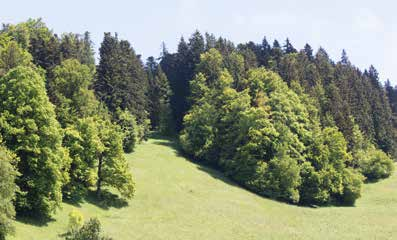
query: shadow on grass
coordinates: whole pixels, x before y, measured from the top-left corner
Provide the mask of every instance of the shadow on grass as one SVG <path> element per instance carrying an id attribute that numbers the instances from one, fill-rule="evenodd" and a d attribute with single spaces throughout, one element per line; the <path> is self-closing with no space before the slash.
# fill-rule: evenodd
<path id="1" fill-rule="evenodd" d="M 114 194 L 107 190 L 103 190 L 100 198 L 98 198 L 95 191 L 89 191 L 85 197 L 81 199 L 75 200 L 65 198 L 63 202 L 74 206 L 80 208 L 82 203 L 86 202 L 101 208 L 105 210 L 112 208 L 122 208 L 128 206 L 128 202 L 124 199 L 120 198 L 118 195 Z M 24 215 L 16 215 L 16 221 L 25 224 L 40 227 L 44 227 L 48 225 L 47 224 L 56 220 L 52 218 L 43 218 L 39 216 L 26 214 Z"/>
<path id="2" fill-rule="evenodd" d="M 78 208 L 82 207 L 81 206 L 81 204 L 85 202 L 96 206 L 106 210 L 113 207 L 114 208 L 120 208 L 128 206 L 128 202 L 124 199 L 119 197 L 118 195 L 111 192 L 107 190 L 103 190 L 99 199 L 95 191 L 91 190 L 86 193 L 84 197 L 79 198 L 63 199 L 63 202 Z"/>
<path id="3" fill-rule="evenodd" d="M 118 195 L 106 190 L 103 190 L 99 199 L 95 191 L 89 191 L 87 195 L 84 200 L 88 203 L 92 204 L 105 210 L 107 210 L 111 208 L 122 208 L 128 206 L 128 202 L 124 199 L 119 197 Z"/>
<path id="4" fill-rule="evenodd" d="M 52 218 L 46 218 L 30 215 L 17 215 L 15 220 L 18 222 L 25 224 L 39 227 L 43 227 L 49 225 L 47 224 L 56 220 Z"/>
<path id="5" fill-rule="evenodd" d="M 152 140 L 154 144 L 168 147 L 172 149 L 173 149 L 177 156 L 179 156 L 186 157 L 188 160 L 189 158 L 183 154 L 182 149 L 180 146 L 178 137 L 176 136 L 165 136 L 160 134 L 156 132 L 151 132 L 149 135 L 149 139 L 151 139 Z"/>

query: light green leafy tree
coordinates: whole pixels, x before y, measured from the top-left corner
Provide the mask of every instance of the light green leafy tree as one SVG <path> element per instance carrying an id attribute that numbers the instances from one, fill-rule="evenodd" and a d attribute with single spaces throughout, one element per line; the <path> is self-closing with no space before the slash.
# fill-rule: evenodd
<path id="1" fill-rule="evenodd" d="M 15 211 L 13 203 L 15 199 L 15 194 L 18 189 L 15 183 L 15 180 L 18 174 L 15 168 L 17 161 L 17 157 L 3 146 L 0 146 L 0 200 L 0 240 L 5 240 L 6 236 L 14 232 L 13 220 L 15 216 Z"/>
<path id="2" fill-rule="evenodd" d="M 54 107 L 50 102 L 47 95 L 43 78 L 31 68 L 25 67 L 18 67 L 9 71 L 4 77 L 0 78 L 0 107 L 1 111 L 0 124 L 0 131 L 6 147 L 15 152 L 20 159 L 18 163 L 17 168 L 21 175 L 17 178 L 17 183 L 21 191 L 17 196 L 16 204 L 17 210 L 21 213 L 41 215 L 47 217 L 58 207 L 62 199 L 61 186 L 69 180 L 65 170 L 69 167 L 69 157 L 67 152 L 62 146 L 62 131 L 59 124 L 56 119 Z"/>
<path id="3" fill-rule="evenodd" d="M 94 78 L 94 74 L 88 66 L 82 64 L 77 60 L 73 59 L 69 59 L 62 62 L 61 65 L 55 67 L 53 71 L 53 78 L 49 83 L 49 88 L 50 98 L 56 107 L 57 118 L 64 128 L 67 124 L 73 124 L 78 118 L 82 118 L 92 116 L 96 113 L 98 106 L 98 102 L 93 91 L 89 89 Z"/>

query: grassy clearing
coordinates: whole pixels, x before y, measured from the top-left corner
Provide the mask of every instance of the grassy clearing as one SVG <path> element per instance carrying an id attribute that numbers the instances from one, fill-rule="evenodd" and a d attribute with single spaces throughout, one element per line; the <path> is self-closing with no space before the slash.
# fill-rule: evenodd
<path id="1" fill-rule="evenodd" d="M 218 240 L 245 239 L 397 239 L 397 174 L 384 181 L 365 185 L 362 195 L 355 207 L 335 207 L 311 208 L 294 206 L 260 197 L 233 184 L 216 171 L 193 163 L 178 155 L 172 142 L 162 139 L 150 139 L 147 143 L 141 144 L 133 154 L 127 155 L 131 165 L 137 187 L 136 196 L 125 206 L 120 205 L 106 209 L 89 200 L 78 206 L 64 203 L 62 210 L 58 211 L 53 221 L 46 223 L 39 223 L 26 220 L 16 221 L 16 235 L 9 239 L 28 240 L 46 240 L 59 239 L 59 235 L 65 232 L 70 211 L 75 207 L 84 214 L 85 218 L 98 217 L 103 225 L 105 232 L 116 240 L 143 239 L 153 240 L 160 239 L 214 239 Z"/>

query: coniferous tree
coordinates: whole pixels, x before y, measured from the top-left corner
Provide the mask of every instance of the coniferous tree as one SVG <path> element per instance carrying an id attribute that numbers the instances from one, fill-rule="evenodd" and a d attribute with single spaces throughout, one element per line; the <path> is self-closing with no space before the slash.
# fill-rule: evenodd
<path id="1" fill-rule="evenodd" d="M 274 40 L 273 45 L 271 49 L 271 58 L 269 62 L 269 68 L 274 71 L 277 72 L 278 72 L 279 68 L 279 63 L 280 65 L 282 54 L 283 56 L 283 51 L 278 41 L 276 40 Z"/>
<path id="2" fill-rule="evenodd" d="M 283 45 L 284 51 L 287 54 L 293 53 L 297 53 L 297 51 L 293 46 L 288 38 L 287 38 L 284 47 Z"/>
<path id="3" fill-rule="evenodd" d="M 170 105 L 170 99 L 172 95 L 168 80 L 166 76 L 162 70 L 160 65 L 155 62 L 153 57 L 149 57 L 146 66 L 148 76 L 149 84 L 148 96 L 149 102 L 149 113 L 151 124 L 153 129 L 157 129 L 164 133 L 168 132 L 168 133 L 172 132 L 173 124 L 172 125 L 173 118 Z"/>
<path id="4" fill-rule="evenodd" d="M 308 44 L 306 43 L 304 47 L 304 52 L 310 61 L 313 61 L 314 60 L 313 51 L 312 47 Z"/>
<path id="5" fill-rule="evenodd" d="M 372 117 L 374 125 L 375 140 L 380 149 L 385 151 L 394 155 L 396 154 L 396 144 L 395 142 L 396 138 L 395 133 L 392 128 L 392 115 L 389 103 L 385 92 L 379 81 L 378 73 L 374 67 L 370 66 L 369 70 L 364 73 L 364 74 L 370 82 L 372 87 L 371 91 Z"/>
<path id="6" fill-rule="evenodd" d="M 128 110 L 134 115 L 135 115 L 139 124 L 144 124 L 147 116 L 146 110 L 147 108 L 146 104 L 147 102 L 145 94 L 147 90 L 147 80 L 141 61 L 133 49 L 127 41 L 117 39 L 117 35 L 112 37 L 110 33 L 105 33 L 104 39 L 100 48 L 100 61 L 97 70 L 97 78 L 95 84 L 95 90 L 100 100 L 104 102 L 112 114 L 115 113 L 119 107 L 122 110 Z"/>
<path id="7" fill-rule="evenodd" d="M 200 59 L 200 54 L 204 52 L 205 48 L 205 44 L 203 36 L 197 31 L 196 31 L 189 40 L 187 44 L 183 37 L 182 37 L 179 43 L 177 54 L 173 55 L 164 53 L 161 63 L 162 69 L 169 80 L 171 89 L 173 93 L 171 100 L 171 107 L 176 123 L 176 129 L 179 131 L 182 127 L 182 119 L 189 107 L 188 97 L 190 92 L 189 86 L 189 82 L 194 76 L 196 64 L 198 64 Z M 217 46 L 220 42 L 218 39 Z M 222 45 L 223 41 L 221 41 Z"/>

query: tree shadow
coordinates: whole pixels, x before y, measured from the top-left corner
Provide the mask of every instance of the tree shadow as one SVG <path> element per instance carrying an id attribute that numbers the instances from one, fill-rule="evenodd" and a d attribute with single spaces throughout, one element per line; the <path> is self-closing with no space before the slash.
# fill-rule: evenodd
<path id="1" fill-rule="evenodd" d="M 103 190 L 99 199 L 95 191 L 89 191 L 84 199 L 84 201 L 88 203 L 96 206 L 101 208 L 105 210 L 107 210 L 111 208 L 117 208 L 119 209 L 128 206 L 128 201 L 124 199 L 119 197 L 117 194 L 111 193 L 111 192 L 107 190 Z"/>
<path id="2" fill-rule="evenodd" d="M 371 180 L 371 178 L 367 178 L 364 180 L 364 184 L 368 184 L 369 185 L 378 183 L 388 178 L 387 176 L 386 178 L 382 178 L 376 179 L 372 178 Z"/>
<path id="3" fill-rule="evenodd" d="M 84 201 L 85 197 L 80 197 L 76 198 L 63 198 L 63 203 L 65 203 L 69 205 L 71 205 L 77 208 L 81 208 L 81 204 L 85 202 Z"/>
<path id="4" fill-rule="evenodd" d="M 221 172 L 213 168 L 212 166 L 202 163 L 192 162 L 196 164 L 197 169 L 206 173 L 212 177 L 213 178 L 217 180 L 223 181 L 223 182 L 235 187 L 243 187 L 225 175 Z"/>
<path id="5" fill-rule="evenodd" d="M 47 224 L 56 220 L 53 218 L 44 218 L 39 216 L 29 215 L 17 215 L 15 219 L 16 221 L 21 223 L 38 227 L 42 227 L 47 226 L 49 225 Z"/>
<path id="6" fill-rule="evenodd" d="M 175 136 L 165 136 L 160 134 L 156 132 L 152 132 L 151 134 L 150 132 L 149 138 L 152 140 L 153 144 L 164 146 L 168 147 L 174 150 L 174 151 L 177 156 L 186 157 L 186 159 L 189 159 L 183 152 L 179 142 L 179 139 Z"/>
<path id="7" fill-rule="evenodd" d="M 94 205 L 102 209 L 107 210 L 111 208 L 117 208 L 119 209 L 128 206 L 128 202 L 124 199 L 119 197 L 118 195 L 111 192 L 107 190 L 103 190 L 99 199 L 95 191 L 91 190 L 82 198 L 76 199 L 64 199 L 63 202 L 72 206 L 80 208 L 82 203 L 86 202 L 90 204 Z M 17 214 L 15 221 L 25 224 L 39 227 L 43 227 L 48 226 L 48 223 L 55 221 L 57 221 L 53 218 L 46 218 L 31 214 Z"/>

